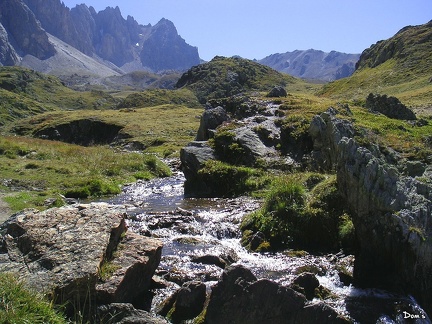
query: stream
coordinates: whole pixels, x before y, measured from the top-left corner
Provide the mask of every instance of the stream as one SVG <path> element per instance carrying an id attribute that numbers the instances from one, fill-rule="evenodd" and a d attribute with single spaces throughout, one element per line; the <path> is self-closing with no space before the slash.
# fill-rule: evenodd
<path id="1" fill-rule="evenodd" d="M 154 289 L 150 307 L 153 312 L 161 302 L 169 296 L 185 282 L 196 280 L 204 282 L 209 291 L 222 274 L 223 266 L 231 264 L 240 264 L 250 269 L 258 279 L 266 278 L 288 286 L 297 275 L 305 271 L 314 273 L 322 286 L 331 291 L 331 296 L 324 301 L 336 310 L 356 323 L 432 323 L 427 315 L 411 296 L 403 296 L 377 289 L 359 289 L 350 284 L 345 285 L 341 281 L 338 270 L 342 267 L 352 272 L 354 256 L 341 253 L 322 255 L 313 255 L 305 252 L 251 253 L 245 250 L 240 244 L 240 234 L 239 226 L 243 215 L 259 208 L 261 202 L 247 197 L 231 199 L 206 199 L 184 198 L 183 191 L 184 175 L 178 171 L 171 177 L 146 181 L 141 181 L 125 186 L 122 194 L 109 199 L 108 203 L 125 205 L 127 209 L 129 227 L 132 231 L 145 235 L 160 238 L 164 244 L 161 261 L 156 273 L 163 283 L 159 289 Z"/>

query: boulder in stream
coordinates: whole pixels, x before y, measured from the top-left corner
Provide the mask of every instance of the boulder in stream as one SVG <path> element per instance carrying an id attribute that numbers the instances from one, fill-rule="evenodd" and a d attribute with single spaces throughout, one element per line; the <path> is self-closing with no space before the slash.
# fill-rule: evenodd
<path id="1" fill-rule="evenodd" d="M 212 289 L 208 306 L 206 311 L 205 322 L 210 324 L 215 323 L 247 323 L 252 324 L 257 323 L 270 323 L 274 324 L 283 323 L 318 323 L 314 320 L 326 318 L 333 323 L 349 323 L 346 319 L 341 316 L 329 306 L 321 307 L 310 306 L 307 302 L 305 296 L 289 288 L 266 279 L 257 280 L 250 270 L 240 265 L 235 265 L 225 269 L 220 280 Z"/>

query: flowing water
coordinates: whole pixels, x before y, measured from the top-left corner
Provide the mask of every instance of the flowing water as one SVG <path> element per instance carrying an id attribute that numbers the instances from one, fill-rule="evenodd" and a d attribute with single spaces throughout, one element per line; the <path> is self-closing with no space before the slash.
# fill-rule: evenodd
<path id="1" fill-rule="evenodd" d="M 172 177 L 150 181 L 140 181 L 125 187 L 122 194 L 110 199 L 110 203 L 126 205 L 129 217 L 128 223 L 131 230 L 149 236 L 160 238 L 164 243 L 161 261 L 156 273 L 164 281 L 160 289 L 155 289 L 151 306 L 153 310 L 167 297 L 187 281 L 198 280 L 205 282 L 209 290 L 211 286 L 217 282 L 223 270 L 223 266 L 230 263 L 241 264 L 250 269 L 259 278 L 267 278 L 287 286 L 300 273 L 306 271 L 315 273 L 321 285 L 331 291 L 331 296 L 324 301 L 341 313 L 359 323 L 431 323 L 425 312 L 421 309 L 412 297 L 396 295 L 386 291 L 375 289 L 359 289 L 341 282 L 338 269 L 343 268 L 352 272 L 354 257 L 340 253 L 333 255 L 313 255 L 306 253 L 250 253 L 241 246 L 239 226 L 243 215 L 259 208 L 259 202 L 250 198 L 222 199 L 202 199 L 184 198 L 183 193 L 184 176 L 180 173 L 176 173 Z"/>

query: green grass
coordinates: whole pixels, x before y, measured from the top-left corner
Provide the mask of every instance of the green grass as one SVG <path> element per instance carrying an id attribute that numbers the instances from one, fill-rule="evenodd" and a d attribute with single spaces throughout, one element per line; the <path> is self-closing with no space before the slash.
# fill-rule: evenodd
<path id="1" fill-rule="evenodd" d="M 391 59 L 375 68 L 366 67 L 361 70 L 356 71 L 351 77 L 335 81 L 325 85 L 319 94 L 335 99 L 349 100 L 353 102 L 357 101 L 364 102 L 368 94 L 372 92 L 396 97 L 407 106 L 414 108 L 432 107 L 432 85 L 429 81 L 431 75 L 417 75 L 413 78 L 407 77 L 406 72 L 398 70 L 398 61 Z"/>
<path id="2" fill-rule="evenodd" d="M 151 90 L 147 90 L 142 92 L 136 92 L 131 94 L 124 98 L 123 102 L 119 106 L 119 108 L 132 108 L 151 107 L 169 104 L 179 105 L 191 108 L 201 108 L 201 106 L 193 92 L 187 89 L 168 90 L 162 89 L 155 89 Z"/>
<path id="3" fill-rule="evenodd" d="M 49 111 L 87 109 L 105 109 L 114 108 L 118 105 L 119 101 L 107 93 L 100 91 L 80 92 L 74 91 L 68 88 L 61 83 L 58 78 L 40 73 L 27 69 L 19 67 L 0 67 L 0 126 L 12 121 Z"/>
<path id="4" fill-rule="evenodd" d="M 350 107 L 353 114 L 351 121 L 353 121 L 357 131 L 356 139 L 363 145 L 377 144 L 383 151 L 387 151 L 389 147 L 399 152 L 402 156 L 411 160 L 420 160 L 429 163 L 432 155 L 432 119 L 429 117 L 424 119 L 419 123 L 393 119 L 387 117 L 383 115 L 379 115 L 368 112 L 365 108 L 359 107 Z"/>
<path id="5" fill-rule="evenodd" d="M 129 136 L 125 142 L 137 142 L 141 144 L 145 152 L 150 153 L 156 153 L 163 156 L 178 154 L 181 148 L 194 139 L 199 126 L 199 117 L 202 113 L 202 109 L 192 109 L 181 105 L 169 104 L 161 105 L 143 108 L 137 107 L 133 109 L 108 110 L 98 111 L 88 110 L 63 112 L 59 111 L 41 114 L 21 120 L 10 126 L 9 130 L 19 131 L 20 134 L 30 136 L 35 133 L 46 128 L 69 123 L 77 120 L 88 119 L 96 119 L 102 122 L 122 127 L 121 133 Z"/>
<path id="6" fill-rule="evenodd" d="M 22 323 L 43 324 L 45 323 L 56 324 L 68 323 L 61 314 L 52 307 L 51 303 L 47 301 L 40 295 L 25 288 L 23 284 L 17 280 L 17 278 L 12 275 L 5 273 L 0 273 L 0 323 L 3 324 Z"/>
<path id="7" fill-rule="evenodd" d="M 241 227 L 243 233 L 242 244 L 251 249 L 277 250 L 287 248 L 326 251 L 338 249 L 343 244 L 349 244 L 346 239 L 354 229 L 348 226 L 349 219 L 346 213 L 336 186 L 336 176 L 311 173 L 297 173 L 274 178 L 265 195 L 263 206 L 258 210 L 244 217 Z M 250 240 L 257 231 L 264 235 L 264 240 L 259 247 L 253 247 Z"/>
<path id="8" fill-rule="evenodd" d="M 5 184 L 11 191 L 5 199 L 14 211 L 20 210 L 27 207 L 45 208 L 44 201 L 48 198 L 60 198 L 59 194 L 77 198 L 83 198 L 94 197 L 119 193 L 121 185 L 142 178 L 164 177 L 170 175 L 170 169 L 154 155 L 119 151 L 105 146 L 91 147 L 83 147 L 65 143 L 22 137 L 6 137 L 0 136 L 0 181 Z"/>

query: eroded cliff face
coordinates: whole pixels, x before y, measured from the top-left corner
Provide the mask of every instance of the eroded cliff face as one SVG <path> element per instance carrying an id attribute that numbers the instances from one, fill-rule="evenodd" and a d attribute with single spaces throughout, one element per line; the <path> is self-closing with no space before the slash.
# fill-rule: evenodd
<path id="1" fill-rule="evenodd" d="M 6 30 L 0 22 L 0 66 L 3 65 L 12 65 L 16 64 L 19 60 L 19 56 L 18 55 L 14 49 L 10 44 L 7 32 Z"/>
<path id="2" fill-rule="evenodd" d="M 364 286 L 383 287 L 408 293 L 415 297 L 430 314 L 432 311 L 432 231 L 432 168 L 422 164 L 416 174 L 411 176 L 404 173 L 404 162 L 397 163 L 397 153 L 383 154 L 376 147 L 367 148 L 360 146 L 353 138 L 354 130 L 350 123 L 337 118 L 334 111 L 331 110 L 314 118 L 311 125 L 310 133 L 314 141 L 314 155 L 319 165 L 324 169 L 334 169 L 337 173 L 338 188 L 344 196 L 353 216 L 358 246 L 355 263 L 354 274 L 357 283 Z"/>
<path id="3" fill-rule="evenodd" d="M 24 4 L 18 0 L 5 0 L 0 2 L 0 22 L 7 33 L 7 39 L 4 35 L 2 38 L 9 41 L 9 43 L 2 46 L 3 47 L 9 48 L 7 56 L 10 60 L 13 55 L 12 49 L 21 56 L 28 54 L 32 55 L 40 59 L 46 59 L 55 54 L 54 46 L 48 41 L 48 37 L 45 31 L 42 27 L 32 11 Z M 4 61 L 0 61 L 4 65 Z"/>

